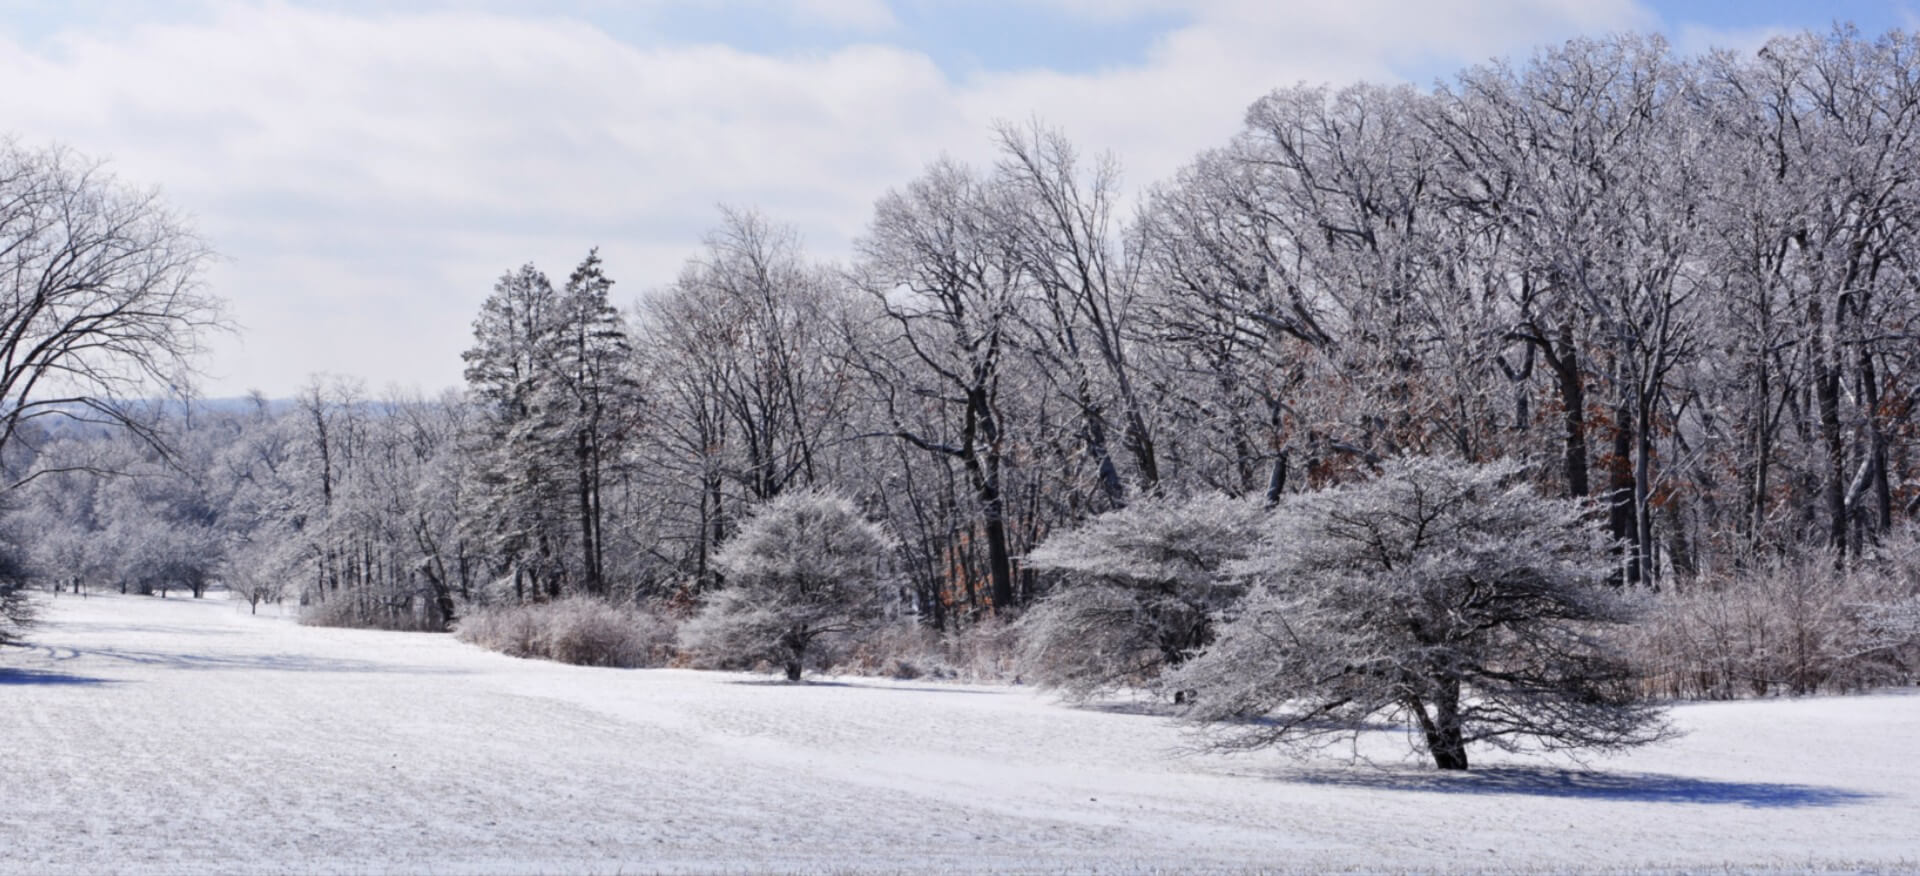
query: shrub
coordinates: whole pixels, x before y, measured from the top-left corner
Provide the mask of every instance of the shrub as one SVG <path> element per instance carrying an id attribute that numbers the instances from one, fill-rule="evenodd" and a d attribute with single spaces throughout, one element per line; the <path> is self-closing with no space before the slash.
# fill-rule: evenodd
<path id="1" fill-rule="evenodd" d="M 1017 662 L 1018 644 L 1016 625 L 988 616 L 958 629 L 942 632 L 922 626 L 902 623 L 882 625 L 867 633 L 836 668 L 849 673 L 905 679 L 923 678 L 984 683 L 1019 682 L 1022 678 Z"/>
<path id="2" fill-rule="evenodd" d="M 424 599 L 414 595 L 401 594 L 392 596 L 356 589 L 330 592 L 326 598 L 309 602 L 300 608 L 299 621 L 302 625 L 414 632 L 441 632 L 446 628 L 438 615 Z"/>
<path id="3" fill-rule="evenodd" d="M 1845 571 L 1837 570 L 1832 556 L 1819 553 L 1771 560 L 1732 574 L 1704 579 L 1684 590 L 1652 596 L 1646 620 L 1632 633 L 1631 649 L 1641 663 L 1650 694 L 1699 699 L 1857 691 L 1884 685 L 1914 682 L 1920 663 L 1920 604 L 1916 600 L 1908 552 L 1896 546 L 1882 558 Z"/>
<path id="4" fill-rule="evenodd" d="M 1224 565 L 1245 558 L 1259 536 L 1267 514 L 1260 504 L 1214 493 L 1181 500 L 1148 497 L 1049 537 L 1028 555 L 1025 568 L 1056 576 L 1057 586 L 1020 620 L 1022 672 L 1043 685 L 1060 688 L 1071 697 L 1086 697 L 1119 685 L 1154 685 L 1164 668 L 1177 666 L 1213 639 L 1213 617 L 1240 597 L 1242 587 L 1222 572 Z"/>
<path id="5" fill-rule="evenodd" d="M 618 606 L 593 598 L 576 596 L 553 602 L 474 607 L 455 624 L 455 636 L 461 640 L 516 657 L 546 659 L 577 665 L 635 668 L 666 665 L 673 657 L 674 624 L 666 616 L 631 606 Z"/>
<path id="6" fill-rule="evenodd" d="M 0 532 L 0 645 L 21 644 L 23 633 L 34 624 L 37 614 L 37 607 L 26 589 L 33 579 L 25 558 L 25 553 L 8 533 Z"/>
<path id="7" fill-rule="evenodd" d="M 869 629 L 883 616 L 889 584 L 888 557 L 894 544 L 882 527 L 864 519 L 848 499 L 829 492 L 798 491 L 780 495 L 759 507 L 717 553 L 714 561 L 725 575 L 726 586 L 709 595 L 699 614 L 682 629 L 682 643 L 723 660 L 770 660 L 783 666 L 789 681 L 798 681 L 806 662 L 830 663 L 838 650 Z"/>
<path id="8" fill-rule="evenodd" d="M 0 581 L 0 645 L 20 644 L 24 633 L 32 624 L 36 616 L 35 605 L 24 587 L 13 583 Z"/>

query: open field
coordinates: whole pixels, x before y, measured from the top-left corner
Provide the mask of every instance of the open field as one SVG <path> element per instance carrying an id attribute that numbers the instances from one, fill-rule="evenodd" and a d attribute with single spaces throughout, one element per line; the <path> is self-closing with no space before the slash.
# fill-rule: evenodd
<path id="1" fill-rule="evenodd" d="M 1638 868 L 1912 870 L 1920 865 L 1920 695 L 1689 705 L 1674 712 L 1687 737 L 1629 755 L 1576 765 L 1479 753 L 1470 775 L 1439 775 L 1409 759 L 1393 730 L 1368 742 L 1376 763 L 1179 753 L 1194 740 L 1169 720 L 1120 708 L 1070 708 L 1029 689 L 845 678 L 796 686 L 738 674 L 592 669 L 505 658 L 438 636 L 318 629 L 248 615 L 228 601 L 103 597 L 52 600 L 31 647 L 0 652 L 0 729 L 7 741 L 0 823 L 0 871 L 25 873 L 162 872 L 649 872 L 658 870 L 1095 869 L 1625 870 Z"/>

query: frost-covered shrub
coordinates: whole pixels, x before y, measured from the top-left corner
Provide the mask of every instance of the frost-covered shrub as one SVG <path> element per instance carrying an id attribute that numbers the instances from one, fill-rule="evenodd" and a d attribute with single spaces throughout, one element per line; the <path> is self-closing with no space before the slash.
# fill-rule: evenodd
<path id="1" fill-rule="evenodd" d="M 456 623 L 455 634 L 459 639 L 513 656 L 546 659 L 578 665 L 617 667 L 664 666 L 673 656 L 674 627 L 668 618 L 636 607 L 615 605 L 591 597 L 575 596 L 554 602 L 474 607 Z"/>
<path id="2" fill-rule="evenodd" d="M 1821 554 L 1771 560 L 1727 575 L 1702 579 L 1685 589 L 1652 597 L 1650 615 L 1633 633 L 1632 649 L 1643 666 L 1651 693 L 1671 697 L 1709 699 L 1856 691 L 1883 685 L 1912 682 L 1920 672 L 1920 601 L 1915 588 L 1915 552 L 1899 540 L 1884 546 L 1881 556 L 1845 570 L 1837 569 L 1832 556 Z"/>
<path id="3" fill-rule="evenodd" d="M 471 607 L 454 623 L 453 633 L 459 640 L 511 656 L 525 658 L 544 657 L 540 650 L 543 606 L 536 604 L 497 604 Z"/>
<path id="4" fill-rule="evenodd" d="M 14 584 L 0 582 L 0 645 L 18 644 L 27 629 L 35 618 L 35 607 L 25 588 Z"/>
<path id="5" fill-rule="evenodd" d="M 358 589 L 326 592 L 325 598 L 316 598 L 301 607 L 298 620 L 302 625 L 414 632 L 443 632 L 444 624 L 422 595 L 404 592 L 386 593 Z"/>
<path id="6" fill-rule="evenodd" d="M 1120 684 L 1153 684 L 1165 667 L 1176 666 L 1212 640 L 1212 617 L 1239 597 L 1243 588 L 1221 572 L 1226 563 L 1245 558 L 1258 537 L 1267 514 L 1259 503 L 1209 493 L 1187 499 L 1144 498 L 1125 508 L 1093 518 L 1077 528 L 1052 535 L 1028 554 L 1025 568 L 1055 575 L 1058 585 L 1020 620 L 1022 672 L 1039 683 L 1060 688 L 1071 696 L 1087 696 Z"/>
<path id="7" fill-rule="evenodd" d="M 617 607 L 596 599 L 576 597 L 549 604 L 538 641 L 546 657 L 561 662 L 580 665 L 632 667 L 663 665 L 671 658 L 675 629 L 669 621 L 657 615 L 626 607 Z"/>
<path id="8" fill-rule="evenodd" d="M 714 561 L 725 577 L 725 586 L 710 595 L 697 616 L 681 629 L 681 645 L 725 659 L 768 659 L 784 667 L 788 680 L 798 680 L 806 661 L 831 659 L 832 651 L 882 618 L 891 580 L 888 559 L 894 543 L 882 527 L 863 518 L 848 499 L 830 492 L 800 491 L 781 495 L 759 507 L 719 551 Z"/>
<path id="9" fill-rule="evenodd" d="M 1231 747 L 1310 744 L 1351 737 L 1379 716 L 1414 727 L 1413 737 L 1442 769 L 1466 769 L 1468 745 L 1483 743 L 1509 749 L 1620 748 L 1663 736 L 1659 712 L 1641 700 L 1634 665 L 1601 635 L 1632 620 L 1635 604 L 1607 582 L 1613 552 L 1583 503 L 1542 497 L 1526 484 L 1518 463 L 1475 465 L 1445 459 L 1405 458 L 1387 462 L 1374 480 L 1290 498 L 1277 509 L 1267 535 L 1248 558 L 1231 566 L 1253 583 L 1205 652 L 1172 672 L 1168 682 L 1198 694 L 1187 716 L 1222 729 L 1221 743 Z"/>
<path id="10" fill-rule="evenodd" d="M 917 624 L 883 624 L 862 636 L 836 665 L 837 671 L 902 679 L 925 678 L 974 682 L 1015 682 L 1023 678 L 1017 661 L 1018 643 L 1015 625 L 990 616 L 978 619 L 964 627 L 942 632 Z"/>

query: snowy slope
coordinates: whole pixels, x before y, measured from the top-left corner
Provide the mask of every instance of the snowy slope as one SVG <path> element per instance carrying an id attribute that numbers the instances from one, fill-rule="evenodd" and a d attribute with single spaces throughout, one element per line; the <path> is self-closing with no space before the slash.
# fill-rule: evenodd
<path id="1" fill-rule="evenodd" d="M 8 741 L 0 789 L 0 872 L 649 872 L 659 870 L 1297 869 L 1540 870 L 1706 867 L 1904 869 L 1920 866 L 1920 695 L 1684 706 L 1675 712 L 1687 738 L 1577 770 L 1562 762 L 1501 759 L 1481 751 L 1473 774 L 1442 776 L 1402 757 L 1404 742 L 1388 731 L 1367 745 L 1388 766 L 1292 761 L 1274 754 L 1181 755 L 1192 739 L 1167 719 L 1115 710 L 1069 708 L 1027 689 L 848 679 L 797 686 L 734 674 L 593 669 L 503 658 L 442 636 L 314 629 L 245 614 L 229 602 L 102 597 L 54 600 L 32 647 L 0 653 L 0 733 Z"/>

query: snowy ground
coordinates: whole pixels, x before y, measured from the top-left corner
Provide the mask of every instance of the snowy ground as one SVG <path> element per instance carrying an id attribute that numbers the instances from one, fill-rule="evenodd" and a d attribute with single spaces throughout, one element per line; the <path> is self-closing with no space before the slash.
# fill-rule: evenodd
<path id="1" fill-rule="evenodd" d="M 1255 755 L 1178 755 L 1191 739 L 1165 719 L 1125 711 L 1068 708 L 1026 689 L 849 679 L 798 686 L 731 674 L 590 669 L 503 658 L 441 636 L 313 629 L 248 615 L 227 601 L 64 596 L 53 602 L 31 648 L 0 652 L 0 872 L 595 872 L 819 870 L 1540 870 L 1661 868 L 1885 871 L 1920 869 L 1920 694 L 1687 706 L 1674 713 L 1687 738 L 1577 770 L 1566 764 L 1481 757 L 1473 774 L 1443 776 L 1408 761 L 1384 767 Z M 1383 732 L 1379 752 L 1405 748 Z"/>

